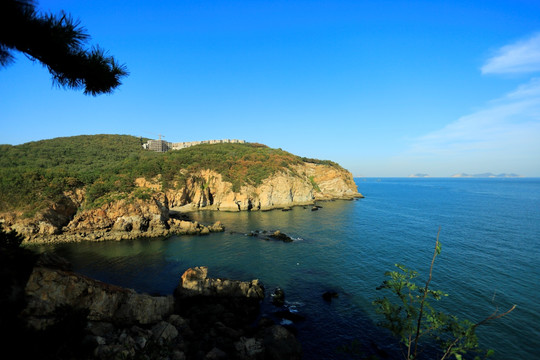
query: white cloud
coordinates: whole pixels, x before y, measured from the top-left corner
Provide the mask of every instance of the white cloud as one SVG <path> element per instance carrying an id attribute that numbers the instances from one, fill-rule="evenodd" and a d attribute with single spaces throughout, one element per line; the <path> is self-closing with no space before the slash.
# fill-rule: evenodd
<path id="1" fill-rule="evenodd" d="M 459 172 L 472 168 L 479 172 L 490 171 L 519 172 L 526 175 L 533 176 L 540 176 L 540 79 L 533 79 L 528 83 L 520 86 L 514 91 L 499 99 L 490 102 L 484 109 L 460 118 L 441 129 L 427 134 L 414 140 L 407 152 L 402 155 L 402 159 L 414 159 L 437 165 L 442 169 L 444 165 L 452 164 L 456 167 L 455 171 Z"/>
<path id="2" fill-rule="evenodd" d="M 531 98 L 540 97 L 540 78 L 533 78 L 528 83 L 520 85 L 516 90 L 506 95 L 507 100 L 508 99 Z"/>
<path id="3" fill-rule="evenodd" d="M 520 73 L 528 73 L 540 71 L 540 33 L 539 33 L 526 40 L 516 42 L 516 43 L 504 46 L 497 51 L 496 55 L 492 57 L 482 66 L 481 70 L 483 74 L 497 74 Z"/>

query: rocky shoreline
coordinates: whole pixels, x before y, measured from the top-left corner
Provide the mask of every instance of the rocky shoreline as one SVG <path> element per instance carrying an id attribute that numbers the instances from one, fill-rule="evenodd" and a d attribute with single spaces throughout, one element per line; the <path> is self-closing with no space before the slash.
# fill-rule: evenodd
<path id="1" fill-rule="evenodd" d="M 198 234 L 202 235 L 225 230 L 221 224 L 205 225 L 190 221 L 185 214 L 191 211 L 209 210 L 214 211 L 264 211 L 276 209 L 288 210 L 295 206 L 315 205 L 317 201 L 335 200 L 340 199 L 350 200 L 364 197 L 358 191 L 351 174 L 347 170 L 327 165 L 307 163 L 296 165 L 286 172 L 278 172 L 265 179 L 258 185 L 245 185 L 238 189 L 234 188 L 233 184 L 224 180 L 221 174 L 210 170 L 202 170 L 195 173 L 185 174 L 187 178 L 183 185 L 177 184 L 165 189 L 159 175 L 155 179 L 136 178 L 135 189 L 129 193 L 116 193 L 96 204 L 88 207 L 86 188 L 79 188 L 66 193 L 30 217 L 21 211 L 0 212 L 0 223 L 8 230 L 14 230 L 25 238 L 24 244 L 39 243 L 118 240 L 131 239 L 143 237 L 160 237 L 178 234 Z"/>
<path id="2" fill-rule="evenodd" d="M 144 230 L 132 230 L 128 231 L 124 230 L 107 229 L 103 230 L 95 230 L 89 229 L 81 231 L 67 231 L 59 234 L 43 235 L 39 234 L 32 237 L 31 240 L 25 242 L 25 244 L 38 244 L 53 243 L 70 242 L 93 241 L 97 242 L 104 241 L 109 241 L 132 240 L 142 238 L 151 238 L 166 237 L 174 235 L 207 235 L 214 232 L 223 232 L 225 228 L 222 223 L 218 221 L 212 225 L 204 225 L 197 222 L 188 221 L 184 221 L 178 222 L 172 222 L 173 226 L 166 228 L 155 229 L 143 231 Z"/>
<path id="3" fill-rule="evenodd" d="M 3 304 L 1 318 L 3 339 L 10 339 L 9 345 L 22 357 L 39 355 L 39 358 L 118 359 L 206 359 L 301 359 L 301 346 L 291 331 L 267 318 L 260 318 L 260 304 L 265 295 L 265 289 L 259 280 L 244 281 L 209 278 L 207 267 L 197 267 L 186 270 L 173 294 L 165 296 L 153 296 L 137 293 L 133 290 L 104 283 L 73 272 L 68 262 L 55 255 L 44 253 L 37 258 L 26 280 L 17 281 L 7 288 L 9 301 Z M 29 341 L 35 341 L 32 347 L 23 347 Z M 19 314 L 15 318 L 13 308 Z"/>

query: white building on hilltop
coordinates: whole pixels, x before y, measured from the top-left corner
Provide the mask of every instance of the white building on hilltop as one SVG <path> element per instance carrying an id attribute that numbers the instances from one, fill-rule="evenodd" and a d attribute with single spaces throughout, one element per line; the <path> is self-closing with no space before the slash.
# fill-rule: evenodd
<path id="1" fill-rule="evenodd" d="M 178 150 L 186 148 L 193 146 L 204 144 L 209 144 L 232 143 L 245 143 L 245 140 L 231 139 L 224 139 L 220 140 L 207 140 L 187 142 L 180 142 L 174 143 L 168 142 L 164 140 L 149 140 L 147 143 L 143 144 L 143 148 L 153 151 L 160 152 L 165 152 L 171 150 Z"/>

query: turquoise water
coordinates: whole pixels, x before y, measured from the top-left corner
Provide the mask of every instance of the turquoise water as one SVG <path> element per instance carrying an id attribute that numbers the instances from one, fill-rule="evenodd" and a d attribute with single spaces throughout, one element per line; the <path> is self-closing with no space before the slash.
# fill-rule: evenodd
<path id="1" fill-rule="evenodd" d="M 306 359 L 341 359 L 351 357 L 336 350 L 358 338 L 368 354 L 382 349 L 392 356 L 398 355 L 386 333 L 374 325 L 378 321 L 371 303 L 379 294 L 375 289 L 384 279 L 383 273 L 399 262 L 424 274 L 428 271 L 437 231 L 441 227 L 442 254 L 436 262 L 432 286 L 451 294 L 440 303 L 444 310 L 477 322 L 497 309 L 504 310 L 517 303 L 517 309 L 507 317 L 479 328 L 480 344 L 497 352 L 492 359 L 539 359 L 540 336 L 540 179 L 383 179 L 356 179 L 359 189 L 367 198 L 356 201 L 323 202 L 319 212 L 299 206 L 288 212 L 279 211 L 230 213 L 201 212 L 190 215 L 204 224 L 220 220 L 227 226 L 226 232 L 207 236 L 185 236 L 162 239 L 56 245 L 55 250 L 72 261 L 76 270 L 104 281 L 150 293 L 172 293 L 183 271 L 191 266 L 208 265 L 210 276 L 243 279 L 260 278 L 266 286 L 268 294 L 276 285 L 284 288 L 288 304 L 307 318 L 296 324 Z M 263 240 L 243 235 L 253 230 L 273 230 L 278 229 L 297 239 L 294 243 Z M 327 290 L 337 291 L 340 297 L 327 304 L 320 296 Z M 275 309 L 264 303 L 263 312 L 270 315 Z"/>

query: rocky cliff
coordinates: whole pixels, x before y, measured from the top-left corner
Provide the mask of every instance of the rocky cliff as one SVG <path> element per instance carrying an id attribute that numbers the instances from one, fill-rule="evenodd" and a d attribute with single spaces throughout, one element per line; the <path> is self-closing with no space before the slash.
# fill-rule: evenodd
<path id="1" fill-rule="evenodd" d="M 233 191 L 233 185 L 223 180 L 222 176 L 214 171 L 208 170 L 200 171 L 188 178 L 185 185 L 179 190 L 168 190 L 166 194 L 172 209 L 176 208 L 182 211 L 208 209 L 206 210 L 239 211 L 248 210 L 252 211 L 261 210 L 267 210 L 298 205 L 312 204 L 317 200 L 350 199 L 363 197 L 358 191 L 351 173 L 341 168 L 327 165 L 304 162 L 303 164 L 293 166 L 285 171 L 278 172 L 265 179 L 258 185 L 243 185 L 239 191 Z"/>
<path id="2" fill-rule="evenodd" d="M 122 199 L 109 202 L 97 208 L 84 209 L 78 208 L 72 198 L 72 194 L 65 194 L 60 203 L 72 204 L 69 206 L 58 206 L 56 203 L 42 211 L 38 212 L 33 218 L 26 218 L 15 212 L 0 213 L 0 220 L 8 230 L 15 230 L 25 238 L 24 243 L 71 242 L 76 242 L 88 240 L 97 241 L 134 239 L 141 237 L 153 237 L 168 236 L 172 234 L 199 234 L 204 235 L 225 230 L 223 226 L 219 221 L 212 225 L 205 225 L 185 219 L 171 217 L 166 195 L 161 192 L 156 192 L 147 199 L 142 199 L 130 196 L 126 199 Z"/>
<path id="3" fill-rule="evenodd" d="M 136 179 L 130 192 L 109 193 L 107 198 L 92 206 L 87 206 L 88 192 L 85 187 L 66 191 L 54 201 L 31 217 L 25 216 L 15 211 L 0 213 L 0 220 L 6 228 L 15 230 L 25 237 L 25 242 L 46 242 L 90 240 L 94 241 L 130 239 L 141 237 L 166 236 L 172 234 L 207 234 L 214 231 L 223 231 L 223 226 L 219 223 L 209 226 L 192 222 L 178 214 L 198 210 L 235 211 L 251 211 L 287 208 L 296 205 L 312 204 L 318 200 L 349 199 L 362 197 L 355 184 L 351 173 L 333 163 L 319 163 L 307 161 L 297 161 L 281 168 L 257 183 L 246 182 L 239 186 L 227 181 L 221 173 L 208 169 L 189 171 L 182 169 L 176 171 L 184 181 L 175 180 L 166 186 L 160 174 L 150 179 L 142 177 Z M 249 172 L 249 166 L 243 169 Z"/>

